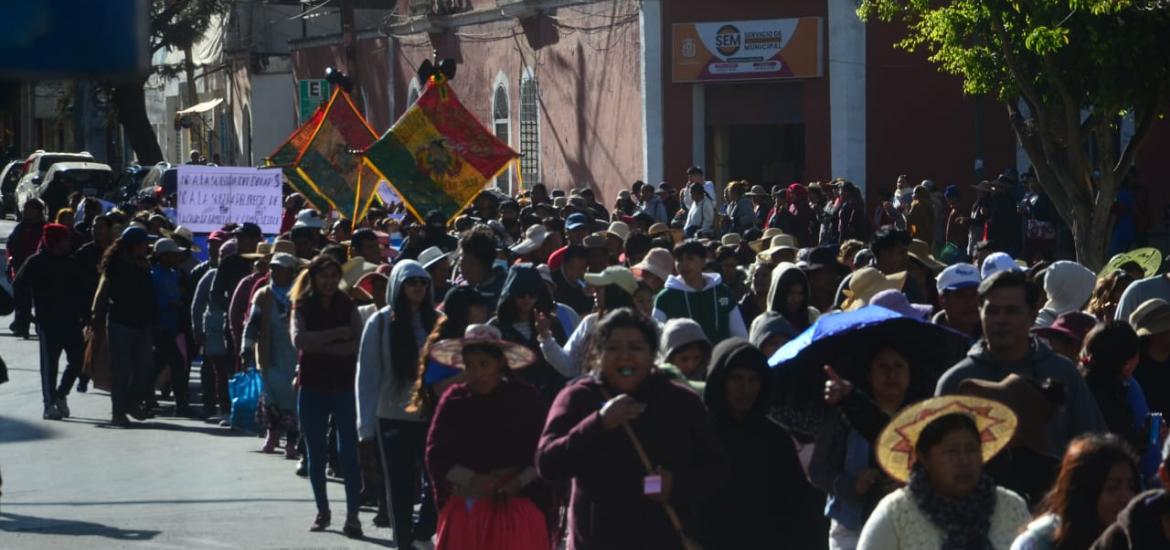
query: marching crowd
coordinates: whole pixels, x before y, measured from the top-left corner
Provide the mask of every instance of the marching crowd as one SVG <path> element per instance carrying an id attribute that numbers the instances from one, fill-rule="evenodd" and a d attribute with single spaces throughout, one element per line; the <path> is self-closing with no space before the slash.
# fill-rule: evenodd
<path id="1" fill-rule="evenodd" d="M 14 302 L 13 334 L 39 339 L 45 420 L 69 418 L 68 396 L 97 384 L 110 392 L 113 426 L 148 425 L 154 415 L 200 417 L 231 426 L 229 380 L 255 367 L 265 383 L 257 414 L 267 453 L 283 452 L 309 480 L 317 510 L 309 531 L 324 531 L 332 522 L 326 478 L 344 478 L 346 536 L 363 537 L 359 508 L 376 504 L 375 527 L 390 527 L 399 549 L 421 541 L 452 549 L 648 548 L 1075 549 L 1170 548 L 1170 449 L 1161 415 L 1170 407 L 1170 277 L 1138 255 L 1116 257 L 1117 270 L 1099 274 L 1066 259 L 1067 230 L 1032 180 L 1009 173 L 974 186 L 975 198 L 928 181 L 912 187 L 904 176 L 868 208 L 858 187 L 845 180 L 765 187 L 738 180 L 718 188 L 692 166 L 681 185 L 636 182 L 607 209 L 589 187 L 551 191 L 539 184 L 513 198 L 485 190 L 453 221 L 434 211 L 419 220 L 375 206 L 361 224 L 329 219 L 295 194 L 287 196 L 281 232 L 271 240 L 253 223 L 231 224 L 208 235 L 204 262 L 194 235 L 162 214 L 169 197 L 152 197 L 108 211 L 79 195 L 57 213 L 29 200 L 7 243 Z M 828 329 L 869 315 L 898 336 L 846 339 Z M 1139 231 L 1133 209 L 1117 208 L 1112 251 L 1125 254 Z M 807 352 L 826 349 L 837 359 L 809 366 Z M 191 399 L 191 366 L 199 365 L 198 399 Z M 878 336 L 858 323 L 845 333 Z"/>

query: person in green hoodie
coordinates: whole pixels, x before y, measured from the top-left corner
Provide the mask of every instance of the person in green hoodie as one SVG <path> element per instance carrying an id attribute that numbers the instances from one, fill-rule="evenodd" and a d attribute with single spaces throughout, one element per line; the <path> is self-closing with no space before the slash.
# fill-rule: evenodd
<path id="1" fill-rule="evenodd" d="M 693 319 L 701 325 L 709 341 L 719 342 L 730 337 L 746 338 L 748 334 L 737 304 L 729 288 L 717 273 L 704 273 L 703 269 L 707 262 L 707 250 L 698 240 L 690 239 L 674 247 L 673 254 L 677 275 L 668 276 L 664 289 L 655 297 L 653 317 L 661 324 L 670 319 L 683 318 Z"/>

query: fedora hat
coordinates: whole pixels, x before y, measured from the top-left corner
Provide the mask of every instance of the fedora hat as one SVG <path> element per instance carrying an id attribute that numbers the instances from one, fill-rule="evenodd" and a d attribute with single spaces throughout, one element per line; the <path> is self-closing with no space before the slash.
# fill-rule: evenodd
<path id="1" fill-rule="evenodd" d="M 641 261 L 633 266 L 631 270 L 638 278 L 642 278 L 643 272 L 648 272 L 658 277 L 664 281 L 674 272 L 674 260 L 671 252 L 663 248 L 652 248 Z"/>
<path id="2" fill-rule="evenodd" d="M 790 250 L 798 250 L 797 242 L 794 236 L 782 233 L 771 238 L 770 247 L 759 254 L 764 257 L 767 261 L 772 261 L 773 256 L 781 251 Z"/>
<path id="3" fill-rule="evenodd" d="M 262 242 L 257 245 L 256 251 L 253 253 L 248 253 L 238 254 L 242 258 L 252 260 L 265 259 L 273 254 L 272 244 L 266 242 Z"/>
<path id="4" fill-rule="evenodd" d="M 1006 447 L 1013 437 L 1018 421 L 1016 414 L 1005 404 L 993 400 L 965 395 L 950 395 L 930 399 L 916 403 L 901 410 L 884 428 L 875 443 L 875 452 L 879 466 L 892 479 L 904 483 L 908 481 L 913 463 L 913 452 L 923 429 L 939 417 L 953 413 L 969 415 L 974 421 L 981 435 L 982 458 L 985 463 Z"/>
<path id="5" fill-rule="evenodd" d="M 303 266 L 307 265 L 308 261 L 298 258 L 293 254 L 286 252 L 275 252 L 269 262 L 271 267 L 276 267 L 296 270 Z"/>
<path id="6" fill-rule="evenodd" d="M 653 224 L 648 228 L 647 235 L 653 238 L 659 235 L 664 234 L 670 234 L 670 228 L 664 223 L 659 222 Z"/>
<path id="7" fill-rule="evenodd" d="M 452 252 L 445 252 L 437 246 L 432 246 L 422 251 L 419 255 L 417 261 L 422 265 L 424 269 L 429 269 L 440 261 L 447 259 L 454 253 Z"/>
<path id="8" fill-rule="evenodd" d="M 585 248 L 607 248 L 607 233 L 598 232 L 588 235 L 583 239 L 582 243 Z"/>
<path id="9" fill-rule="evenodd" d="M 194 235 L 191 230 L 183 226 L 178 226 L 173 230 L 169 232 L 169 236 L 177 241 L 180 239 L 184 242 L 179 243 L 181 246 L 193 252 L 200 252 L 201 248 L 194 244 Z M 164 235 L 169 231 L 163 230 Z"/>
<path id="10" fill-rule="evenodd" d="M 511 247 L 511 251 L 518 255 L 523 255 L 532 253 L 541 247 L 547 238 L 549 233 L 543 224 L 534 224 L 526 230 L 524 239 Z"/>
<path id="11" fill-rule="evenodd" d="M 783 231 L 778 228 L 766 228 L 761 238 L 755 240 L 749 243 L 749 247 L 754 251 L 758 253 L 762 252 L 770 245 L 773 238 L 780 235 L 783 235 Z"/>
<path id="12" fill-rule="evenodd" d="M 729 233 L 722 236 L 720 243 L 724 246 L 735 247 L 739 246 L 742 241 L 742 236 L 737 233 Z"/>
<path id="13" fill-rule="evenodd" d="M 761 185 L 756 184 L 752 186 L 750 190 L 744 196 L 751 197 L 770 197 L 770 195 L 765 188 Z"/>
<path id="14" fill-rule="evenodd" d="M 1153 298 L 1142 303 L 1130 314 L 1129 321 L 1139 336 L 1150 336 L 1170 331 L 1170 303 L 1158 298 Z"/>
<path id="15" fill-rule="evenodd" d="M 346 292 L 355 287 L 358 281 L 366 274 L 377 270 L 378 264 L 371 263 L 366 261 L 362 257 L 352 258 L 342 265 L 342 277 L 338 287 L 342 292 Z"/>
<path id="16" fill-rule="evenodd" d="M 929 246 L 926 242 L 919 239 L 913 239 L 910 244 L 908 253 L 910 257 L 921 263 L 933 272 L 936 273 L 946 268 L 948 266 L 936 259 L 930 252 Z"/>
<path id="17" fill-rule="evenodd" d="M 535 361 L 535 354 L 528 348 L 503 339 L 499 330 L 491 325 L 483 324 L 473 324 L 465 328 L 464 338 L 442 340 L 431 346 L 430 357 L 440 364 L 459 369 L 464 368 L 462 352 L 465 346 L 474 344 L 497 346 L 503 353 L 508 367 L 512 369 L 518 369 L 528 365 Z"/>
<path id="18" fill-rule="evenodd" d="M 842 310 L 850 311 L 867 305 L 871 299 L 881 291 L 893 289 L 901 290 L 906 277 L 906 272 L 901 272 L 886 276 L 875 267 L 864 267 L 854 272 L 851 277 L 849 287 L 842 292 L 847 297 L 842 303 Z"/>
<path id="19" fill-rule="evenodd" d="M 1013 446 L 1023 446 L 1043 455 L 1051 456 L 1051 450 L 1047 427 L 1050 420 L 1057 410 L 1059 406 L 1047 398 L 1043 392 L 1031 382 L 1016 374 L 1010 374 L 999 382 L 976 379 L 967 379 L 960 382 L 957 393 L 996 401 L 1008 407 L 1017 416 L 1017 428 L 1009 443 Z"/>

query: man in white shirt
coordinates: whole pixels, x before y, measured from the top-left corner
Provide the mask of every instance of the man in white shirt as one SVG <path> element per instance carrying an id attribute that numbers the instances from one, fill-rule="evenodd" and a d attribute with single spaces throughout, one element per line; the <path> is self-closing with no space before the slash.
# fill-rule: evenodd
<path id="1" fill-rule="evenodd" d="M 686 170 L 687 178 L 687 187 L 697 183 L 702 184 L 708 200 L 714 201 L 716 196 L 715 184 L 711 181 L 704 180 L 704 172 L 699 166 L 692 166 Z M 689 209 L 693 202 L 689 193 L 683 197 L 683 207 Z"/>
<path id="2" fill-rule="evenodd" d="M 715 213 L 712 199 L 706 194 L 703 183 L 692 183 L 689 189 L 689 197 L 691 201 L 684 226 L 685 236 L 692 237 L 699 231 L 712 229 Z"/>

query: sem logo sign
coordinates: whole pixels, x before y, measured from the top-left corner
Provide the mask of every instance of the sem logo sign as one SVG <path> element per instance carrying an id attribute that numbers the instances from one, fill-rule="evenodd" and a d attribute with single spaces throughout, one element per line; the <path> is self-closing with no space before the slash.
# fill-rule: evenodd
<path id="1" fill-rule="evenodd" d="M 725 25 L 717 31 L 715 38 L 715 44 L 719 53 L 725 56 L 730 56 L 738 52 L 741 46 L 741 35 L 739 29 L 732 25 Z"/>

